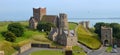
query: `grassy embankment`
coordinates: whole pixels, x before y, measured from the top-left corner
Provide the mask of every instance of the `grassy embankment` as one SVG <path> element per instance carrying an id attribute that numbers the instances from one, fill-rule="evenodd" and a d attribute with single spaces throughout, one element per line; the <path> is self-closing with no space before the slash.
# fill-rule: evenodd
<path id="1" fill-rule="evenodd" d="M 18 23 L 20 23 L 24 26 L 25 32 L 23 36 L 19 37 L 18 36 L 15 42 L 9 42 L 3 39 L 5 38 L 1 35 L 1 32 L 6 31 L 7 31 L 7 28 L 8 24 L 13 23 L 11 22 L 0 22 L 0 51 L 4 50 L 5 51 L 5 55 L 12 55 L 10 54 L 16 51 L 12 46 L 16 47 L 21 46 L 29 42 L 38 43 L 48 43 L 52 45 L 53 46 L 57 45 L 57 46 L 60 46 L 55 43 L 49 40 L 47 37 L 46 33 L 37 31 L 36 30 L 32 30 L 28 29 L 28 25 L 29 25 L 27 21 L 21 21 Z M 70 29 L 74 29 L 76 25 L 72 23 L 70 23 L 69 27 L 70 25 Z"/>
<path id="2" fill-rule="evenodd" d="M 5 55 L 10 55 L 14 52 L 16 51 L 13 47 L 13 46 L 16 47 L 21 46 L 29 42 L 40 43 L 53 43 L 48 39 L 47 38 L 46 33 L 37 31 L 30 30 L 26 27 L 28 27 L 28 22 L 24 21 L 25 22 L 21 21 L 20 23 L 24 26 L 25 32 L 23 36 L 19 37 L 18 36 L 15 42 L 9 42 L 3 39 L 5 38 L 1 35 L 1 32 L 6 31 L 7 31 L 7 28 L 8 24 L 13 23 L 11 22 L 0 22 L 0 51 L 4 51 L 3 50 L 5 51 Z"/>
<path id="3" fill-rule="evenodd" d="M 76 28 L 76 32 L 78 37 L 78 41 L 83 44 L 92 49 L 98 49 L 101 45 L 101 44 L 96 34 L 92 32 L 90 32 L 90 31 L 85 29 L 82 25 L 80 25 Z"/>
<path id="4" fill-rule="evenodd" d="M 20 46 L 21 46 L 31 41 L 31 42 L 38 43 L 49 43 L 53 45 L 57 45 L 55 44 L 47 38 L 46 34 L 43 32 L 36 31 L 30 30 L 26 27 L 28 27 L 28 22 L 24 21 L 26 22 L 20 22 L 24 27 L 25 31 L 24 35 L 21 37 L 17 37 L 16 41 L 12 43 L 4 40 L 4 37 L 0 34 L 0 50 L 4 50 L 5 51 L 5 55 L 12 55 L 10 54 L 16 51 L 12 46 L 17 46 L 15 45 Z M 81 43 L 85 43 L 87 46 L 87 42 L 89 47 L 89 45 L 94 47 L 95 46 L 91 44 L 94 42 L 94 41 L 91 42 L 92 41 L 89 41 L 94 39 L 93 37 L 91 38 L 92 37 L 88 38 L 83 38 L 85 37 L 92 36 L 90 35 L 86 35 L 88 36 L 84 35 L 85 33 L 83 32 L 85 32 L 83 28 L 82 32 L 80 27 L 80 31 L 79 29 L 80 33 L 78 32 L 80 35 L 78 35 L 79 39 L 79 40 Z M 0 22 L 0 33 L 3 32 L 3 31 L 7 31 L 7 28 L 8 24 L 12 23 L 10 22 Z M 74 30 L 72 29 L 76 29 L 74 28 L 78 25 L 74 23 L 70 23 L 69 25 L 69 29 Z M 99 46 L 99 40 L 98 42 L 96 39 L 95 42 L 97 41 L 98 43 L 97 42 L 98 45 L 96 46 Z M 82 37 L 81 35 L 82 33 Z M 87 39 L 89 40 L 86 40 Z"/>

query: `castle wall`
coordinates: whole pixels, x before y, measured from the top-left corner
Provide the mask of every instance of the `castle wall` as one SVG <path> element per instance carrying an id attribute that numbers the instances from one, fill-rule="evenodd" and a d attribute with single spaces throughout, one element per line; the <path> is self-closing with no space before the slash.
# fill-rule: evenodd
<path id="1" fill-rule="evenodd" d="M 91 22 L 87 21 L 83 21 L 78 23 L 80 24 L 85 28 L 89 29 L 89 23 Z"/>
<path id="2" fill-rule="evenodd" d="M 32 29 L 37 29 L 37 24 L 39 23 L 32 20 L 30 20 L 29 23 L 29 27 Z"/>
<path id="3" fill-rule="evenodd" d="M 73 37 L 67 37 L 67 42 L 66 46 L 73 46 L 77 45 L 77 37 L 75 36 L 71 36 Z"/>
<path id="4" fill-rule="evenodd" d="M 48 38 L 52 40 L 53 41 L 57 41 L 58 29 L 56 28 L 52 28 L 49 35 L 48 34 Z"/>
<path id="5" fill-rule="evenodd" d="M 29 43 L 21 47 L 20 48 L 19 52 L 22 53 L 30 49 L 31 47 L 31 43 Z"/>

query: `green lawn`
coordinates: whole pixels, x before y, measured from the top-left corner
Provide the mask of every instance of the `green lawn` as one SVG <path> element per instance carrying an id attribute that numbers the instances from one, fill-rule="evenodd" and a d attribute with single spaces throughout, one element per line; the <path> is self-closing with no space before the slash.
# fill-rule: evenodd
<path id="1" fill-rule="evenodd" d="M 112 50 L 112 46 L 106 48 L 106 52 L 109 52 L 109 54 Z"/>
<path id="2" fill-rule="evenodd" d="M 65 52 L 57 50 L 41 50 L 39 51 L 33 52 L 30 54 L 28 55 L 65 55 Z M 86 55 L 86 53 L 82 51 L 83 52 L 77 52 L 73 51 L 73 54 L 76 55 Z"/>
<path id="3" fill-rule="evenodd" d="M 69 22 L 69 29 L 71 30 L 75 30 L 76 26 L 77 28 L 77 23 L 71 22 Z"/>
<path id="4" fill-rule="evenodd" d="M 30 54 L 28 55 L 64 55 L 64 52 L 57 50 L 39 50 L 41 51 L 37 51 Z"/>
<path id="5" fill-rule="evenodd" d="M 83 44 L 87 46 L 92 49 L 98 49 L 101 45 L 100 41 L 96 38 L 98 36 L 96 34 L 92 33 L 88 30 L 87 30 L 81 25 L 80 25 L 76 28 L 76 32 L 78 37 L 78 41 Z"/>
<path id="6" fill-rule="evenodd" d="M 74 46 L 72 47 L 73 53 L 75 55 L 86 55 L 86 54 L 83 50 L 83 49 L 78 46 Z"/>

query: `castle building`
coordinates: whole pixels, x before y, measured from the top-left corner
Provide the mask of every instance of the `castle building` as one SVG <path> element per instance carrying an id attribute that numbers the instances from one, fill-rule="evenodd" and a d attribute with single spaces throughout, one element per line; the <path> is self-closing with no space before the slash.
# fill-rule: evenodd
<path id="1" fill-rule="evenodd" d="M 44 22 L 45 21 L 51 23 L 52 23 L 57 26 L 58 22 L 57 24 L 58 20 L 58 16 L 56 15 L 46 15 L 46 8 L 33 8 L 33 17 L 30 18 L 29 23 L 29 27 L 32 29 L 36 29 L 37 27 L 38 22 L 43 21 Z"/>
<path id="2" fill-rule="evenodd" d="M 112 31 L 113 33 L 112 28 L 108 27 L 103 27 L 102 25 L 101 30 L 101 40 L 104 46 L 108 46 L 113 45 L 113 36 L 112 33 L 113 35 Z"/>
<path id="3" fill-rule="evenodd" d="M 76 34 L 74 30 L 69 30 L 68 21 L 67 16 L 68 15 L 64 13 L 60 13 L 58 17 L 58 15 L 46 15 L 46 8 L 36 8 L 38 9 L 34 8 L 33 9 L 33 17 L 30 18 L 29 23 L 29 27 L 32 29 L 36 29 L 37 27 L 38 22 L 42 22 L 40 21 L 44 22 L 48 22 L 53 24 L 57 27 L 56 28 L 52 28 L 49 35 L 48 36 L 49 40 L 50 38 L 51 40 L 56 42 L 62 45 L 68 46 L 72 46 L 77 45 L 77 39 Z"/>

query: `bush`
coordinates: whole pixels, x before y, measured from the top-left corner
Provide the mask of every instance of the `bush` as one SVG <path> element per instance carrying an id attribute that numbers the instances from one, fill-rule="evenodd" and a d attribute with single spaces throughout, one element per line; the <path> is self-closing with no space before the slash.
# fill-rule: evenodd
<path id="1" fill-rule="evenodd" d="M 12 42 L 14 42 L 16 40 L 16 36 L 14 35 L 15 34 L 9 31 L 8 31 L 4 33 L 5 40 Z"/>
<path id="2" fill-rule="evenodd" d="M 45 22 L 39 22 L 37 26 L 37 28 L 39 31 L 43 31 L 44 30 L 46 32 L 51 30 L 51 27 L 55 27 L 56 26 L 51 23 Z"/>
<path id="3" fill-rule="evenodd" d="M 17 36 L 18 37 L 23 35 L 24 34 L 24 30 L 21 24 L 19 23 L 12 23 L 8 25 L 8 30 L 15 34 L 15 36 Z"/>
<path id="4" fill-rule="evenodd" d="M 113 37 L 117 38 L 115 39 L 120 39 L 120 24 L 116 23 L 108 23 L 100 22 L 98 23 L 97 23 L 94 25 L 95 29 L 95 33 L 97 33 L 101 38 L 101 26 L 111 27 L 113 30 Z"/>

